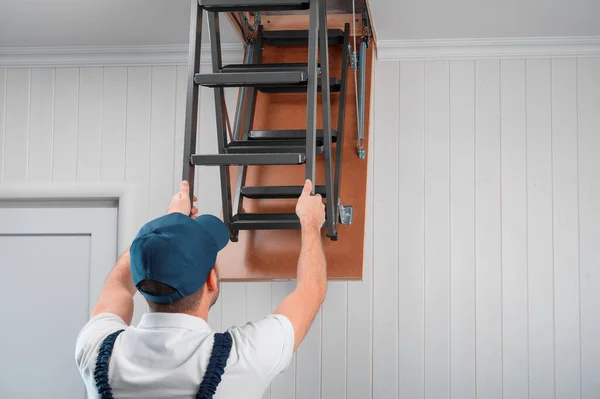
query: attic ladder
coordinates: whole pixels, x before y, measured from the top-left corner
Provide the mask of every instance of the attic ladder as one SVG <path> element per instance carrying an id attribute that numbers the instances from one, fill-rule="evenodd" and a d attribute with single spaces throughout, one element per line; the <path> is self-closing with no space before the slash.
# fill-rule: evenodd
<path id="1" fill-rule="evenodd" d="M 195 166 L 219 166 L 220 172 L 221 196 L 224 222 L 229 227 L 231 240 L 235 242 L 241 230 L 280 230 L 301 229 L 296 214 L 268 213 L 252 214 L 243 212 L 243 199 L 273 199 L 298 198 L 302 190 L 301 186 L 246 187 L 245 183 L 247 167 L 253 165 L 305 165 L 307 178 L 313 182 L 313 194 L 320 193 L 326 200 L 326 219 L 327 236 L 334 241 L 338 238 L 337 224 L 340 217 L 340 185 L 349 46 L 350 30 L 348 23 L 344 30 L 327 30 L 327 11 L 326 0 L 192 0 L 186 106 L 183 179 L 190 182 L 192 197 Z M 219 13 L 235 12 L 270 11 L 309 10 L 309 31 L 264 31 L 259 24 L 255 38 L 248 43 L 245 64 L 222 65 L 219 18 Z M 258 91 L 266 93 L 307 93 L 307 128 L 300 130 L 279 130 L 261 131 L 251 130 Z M 218 143 L 218 154 L 195 155 L 198 122 L 199 86 L 214 88 Z M 304 64 L 261 64 L 261 53 L 264 43 L 274 46 L 308 45 L 308 62 Z M 207 11 L 212 59 L 212 74 L 200 73 L 203 11 Z M 235 133 L 229 137 L 227 127 L 228 120 L 224 92 L 225 87 L 241 87 L 235 122 Z M 329 78 L 329 45 L 343 45 L 341 78 Z M 338 131 L 331 129 L 331 92 L 340 92 Z M 317 156 L 324 156 L 325 186 L 314 186 Z M 317 130 L 317 92 L 322 92 L 323 129 Z M 239 165 L 235 191 L 232 197 L 229 166 Z M 335 166 L 332 157 L 333 143 L 337 143 Z"/>

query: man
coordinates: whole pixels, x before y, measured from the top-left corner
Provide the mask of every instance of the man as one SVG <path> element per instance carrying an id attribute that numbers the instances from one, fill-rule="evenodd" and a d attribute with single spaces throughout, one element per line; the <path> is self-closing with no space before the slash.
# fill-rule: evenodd
<path id="1" fill-rule="evenodd" d="M 209 309 L 216 302 L 219 292 L 218 268 L 215 264 L 217 254 L 229 241 L 228 228 L 217 218 L 209 215 L 197 216 L 198 210 L 190 204 L 189 185 L 185 180 L 171 202 L 167 215 L 150 222 L 141 229 L 131 246 L 120 258 L 109 276 L 89 321 L 79 334 L 76 345 L 76 361 L 90 398 L 213 398 L 260 398 L 275 377 L 289 366 L 292 355 L 302 341 L 325 297 L 326 289 L 326 264 L 320 233 L 326 216 L 321 196 L 311 196 L 312 183 L 307 181 L 296 208 L 301 224 L 302 247 L 298 265 L 296 289 L 278 305 L 273 314 L 244 326 L 230 328 L 225 334 L 214 334 L 207 323 Z M 133 313 L 133 295 L 139 290 L 147 301 L 150 312 L 143 315 L 138 327 L 130 326 Z"/>

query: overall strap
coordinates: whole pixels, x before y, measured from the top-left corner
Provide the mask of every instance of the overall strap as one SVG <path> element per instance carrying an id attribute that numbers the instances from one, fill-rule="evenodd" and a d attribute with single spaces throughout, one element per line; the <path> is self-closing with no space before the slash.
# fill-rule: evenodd
<path id="1" fill-rule="evenodd" d="M 214 339 L 214 343 L 211 356 L 202 382 L 199 390 L 196 396 L 196 399 L 212 399 L 221 380 L 232 346 L 232 338 L 229 332 L 223 333 L 216 333 Z"/>
<path id="2" fill-rule="evenodd" d="M 114 399 L 113 397 L 111 388 L 109 384 L 108 371 L 109 362 L 116 339 L 124 330 L 119 330 L 109 335 L 102 343 L 100 347 L 95 369 L 94 373 L 94 377 L 99 395 L 101 399 Z"/>

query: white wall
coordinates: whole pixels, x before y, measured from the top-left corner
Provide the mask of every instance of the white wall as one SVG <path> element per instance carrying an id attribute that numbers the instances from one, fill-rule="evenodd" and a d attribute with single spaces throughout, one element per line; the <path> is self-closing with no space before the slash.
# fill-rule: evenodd
<path id="1" fill-rule="evenodd" d="M 375 194 L 374 235 L 373 392 L 375 398 L 475 398 L 595 398 L 600 397 L 600 321 L 600 59 L 498 60 L 381 63 L 377 65 L 375 112 Z"/>
<path id="2" fill-rule="evenodd" d="M 475 398 L 567 398 L 600 396 L 600 321 L 600 156 L 600 58 L 543 60 L 390 62 L 377 63 L 372 176 L 370 204 L 378 204 L 368 221 L 365 272 L 364 282 L 331 282 L 326 303 L 291 366 L 271 387 L 270 398 Z M 3 181 L 134 181 L 148 188 L 148 199 L 139 204 L 150 218 L 162 214 L 180 177 L 185 67 L 165 67 L 44 69 L 0 70 L 0 173 Z M 294 287 L 292 283 L 227 283 L 209 318 L 214 328 L 220 329 L 267 314 Z M 200 169 L 197 189 L 204 212 L 219 213 L 216 169 Z M 209 91 L 203 91 L 201 106 L 202 133 L 200 145 L 205 153 L 215 149 L 214 105 Z"/>

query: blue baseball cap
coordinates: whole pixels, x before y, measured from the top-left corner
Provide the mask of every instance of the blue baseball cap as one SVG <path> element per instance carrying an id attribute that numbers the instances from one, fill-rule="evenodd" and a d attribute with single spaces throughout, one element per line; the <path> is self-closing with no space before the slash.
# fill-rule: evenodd
<path id="1" fill-rule="evenodd" d="M 130 247 L 130 260 L 133 282 L 143 296 L 152 302 L 161 303 L 170 303 L 195 293 L 205 284 L 210 272 L 214 268 L 218 252 L 224 248 L 229 242 L 229 231 L 225 224 L 217 217 L 210 215 L 202 215 L 194 219 L 180 213 L 173 213 L 154 220 L 143 226 Z M 145 280 L 153 280 L 167 285 L 173 288 L 175 292 L 165 295 L 157 296 L 149 294 L 139 289 L 139 284 Z"/>

